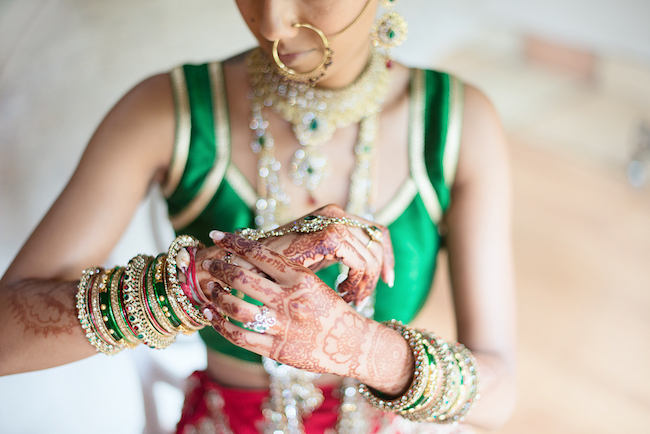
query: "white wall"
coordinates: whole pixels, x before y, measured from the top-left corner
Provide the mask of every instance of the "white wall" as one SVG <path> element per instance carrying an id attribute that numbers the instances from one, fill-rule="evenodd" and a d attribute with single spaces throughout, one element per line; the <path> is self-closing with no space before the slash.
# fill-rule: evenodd
<path id="1" fill-rule="evenodd" d="M 480 0 L 491 21 L 505 24 L 521 31 L 568 44 L 574 45 L 608 55 L 623 56 L 650 64 L 650 1 L 645 0 Z"/>

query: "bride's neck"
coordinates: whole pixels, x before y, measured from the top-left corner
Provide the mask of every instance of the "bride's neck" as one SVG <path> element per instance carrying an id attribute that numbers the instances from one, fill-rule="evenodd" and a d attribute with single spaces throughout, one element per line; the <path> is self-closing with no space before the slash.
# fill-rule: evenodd
<path id="1" fill-rule="evenodd" d="M 334 89 L 344 87 L 354 82 L 361 74 L 364 70 L 369 60 L 371 49 L 370 43 L 362 47 L 358 52 L 348 55 L 348 59 L 337 59 L 335 50 L 334 53 L 333 62 L 324 78 L 317 83 L 317 87 Z"/>

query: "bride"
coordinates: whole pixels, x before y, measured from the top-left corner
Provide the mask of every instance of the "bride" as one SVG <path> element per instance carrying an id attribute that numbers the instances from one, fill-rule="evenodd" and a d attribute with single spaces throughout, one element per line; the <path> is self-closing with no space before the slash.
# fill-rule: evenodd
<path id="1" fill-rule="evenodd" d="M 0 375 L 56 367 L 101 352 L 109 354 L 143 343 L 159 349 L 171 343 L 177 334 L 199 330 L 209 350 L 207 370 L 191 376 L 178 432 L 438 432 L 497 428 L 509 416 L 514 399 L 514 297 L 510 245 L 508 180 L 504 138 L 492 105 L 480 91 L 443 72 L 407 68 L 391 59 L 389 50 L 406 37 L 406 25 L 389 0 L 237 0 L 237 6 L 260 47 L 222 62 L 183 66 L 141 82 L 110 111 L 91 140 L 71 181 L 0 280 Z M 177 238 L 165 254 L 139 255 L 123 266 L 108 270 L 99 268 L 123 232 L 137 206 L 153 182 L 162 184 Z M 448 249 L 459 342 L 443 342 L 433 331 L 408 328 L 430 295 L 438 250 Z M 57 318 L 38 323 L 31 316 Z M 21 308 L 27 305 L 38 305 L 41 312 Z M 431 319 L 419 318 L 419 324 L 435 323 Z M 56 309 L 58 316 L 42 315 Z"/>

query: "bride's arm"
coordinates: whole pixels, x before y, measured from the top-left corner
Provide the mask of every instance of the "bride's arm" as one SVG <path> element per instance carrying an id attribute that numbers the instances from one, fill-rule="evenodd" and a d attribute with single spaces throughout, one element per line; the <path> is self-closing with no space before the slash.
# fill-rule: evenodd
<path id="1" fill-rule="evenodd" d="M 451 205 L 445 217 L 450 275 L 457 325 L 457 339 L 471 350 L 476 358 L 480 379 L 479 391 L 481 398 L 468 414 L 467 422 L 482 428 L 495 429 L 506 421 L 513 409 L 515 400 L 515 367 L 516 335 L 514 274 L 513 270 L 509 168 L 507 162 L 506 140 L 494 108 L 483 94 L 471 86 L 466 86 L 464 122 L 456 179 L 452 190 Z M 426 328 L 426 318 L 419 318 Z"/>
<path id="2" fill-rule="evenodd" d="M 163 179 L 172 153 L 175 123 L 172 92 L 169 78 L 166 74 L 153 77 L 136 86 L 110 111 L 93 136 L 73 176 L 57 200 L 24 245 L 0 282 L 0 375 L 43 369 L 77 360 L 95 354 L 95 350 L 86 339 L 77 319 L 75 304 L 76 283 L 83 269 L 103 263 L 123 232 L 151 183 Z"/>

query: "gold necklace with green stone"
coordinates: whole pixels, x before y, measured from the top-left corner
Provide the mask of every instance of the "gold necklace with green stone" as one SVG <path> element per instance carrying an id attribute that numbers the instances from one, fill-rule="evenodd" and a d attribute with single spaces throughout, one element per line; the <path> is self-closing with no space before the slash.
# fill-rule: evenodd
<path id="1" fill-rule="evenodd" d="M 305 84 L 288 83 L 276 72 L 267 55 L 258 48 L 249 55 L 248 61 L 251 89 L 248 96 L 251 100 L 251 117 L 250 128 L 255 132 L 251 147 L 258 156 L 258 191 L 260 198 L 256 204 L 256 223 L 258 227 L 269 229 L 287 222 L 289 218 L 288 211 L 290 200 L 279 178 L 281 163 L 274 158 L 275 142 L 267 130 L 268 122 L 263 111 L 271 108 L 292 124 L 294 133 L 301 146 L 294 154 L 288 169 L 289 176 L 295 184 L 305 186 L 313 199 L 315 190 L 329 176 L 330 171 L 326 156 L 319 148 L 331 139 L 336 130 L 359 122 L 360 126 L 355 152 L 356 162 L 352 177 L 350 190 L 350 199 L 367 196 L 363 189 L 369 189 L 370 182 L 360 181 L 367 176 L 360 173 L 369 169 L 372 147 L 376 139 L 378 127 L 378 116 L 390 86 L 390 76 L 384 56 L 376 50 L 372 50 L 366 67 L 362 73 L 352 84 L 340 89 L 315 88 Z M 366 203 L 364 207 L 354 206 L 353 214 L 363 216 L 373 213 Z M 360 203 L 356 199 L 350 203 Z"/>

